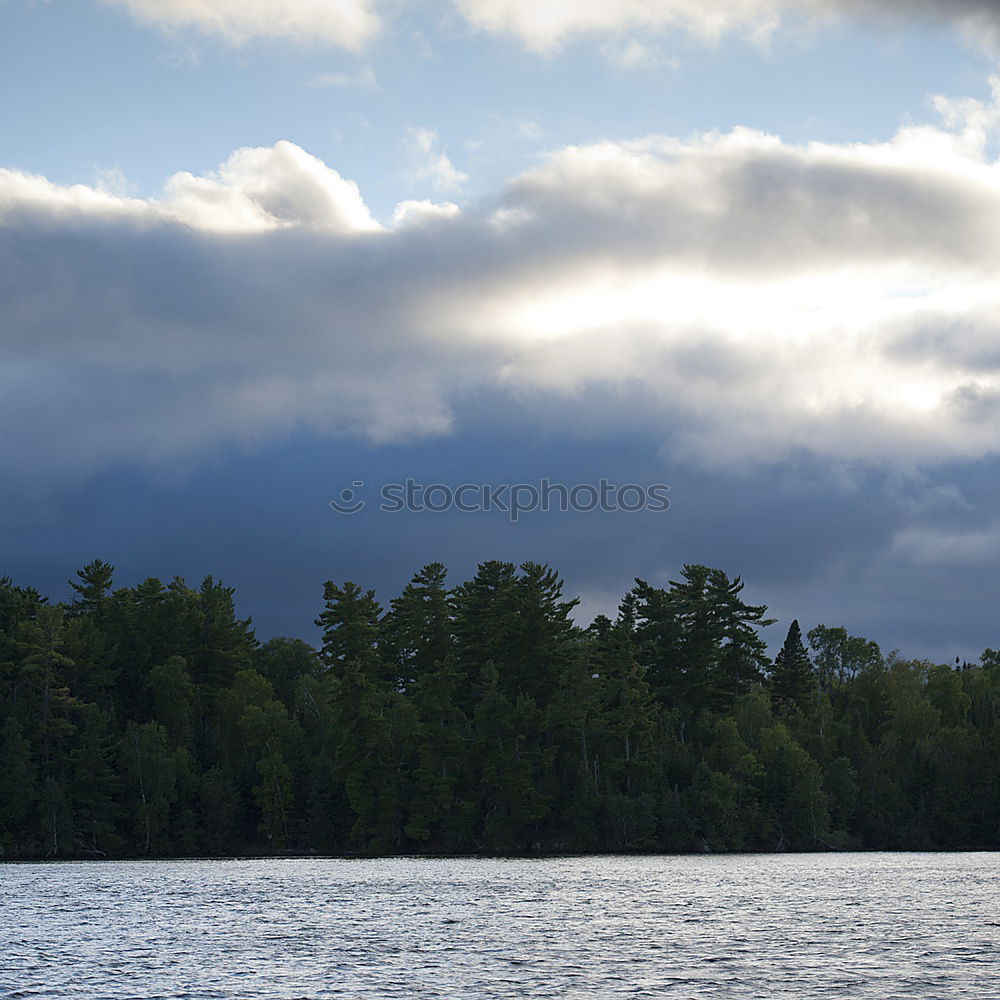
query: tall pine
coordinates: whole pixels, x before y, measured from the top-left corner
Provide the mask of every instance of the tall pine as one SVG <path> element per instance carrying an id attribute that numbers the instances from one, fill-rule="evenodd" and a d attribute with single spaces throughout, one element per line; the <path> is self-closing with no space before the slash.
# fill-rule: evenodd
<path id="1" fill-rule="evenodd" d="M 790 626 L 782 648 L 776 656 L 770 679 L 770 685 L 772 701 L 776 709 L 796 708 L 805 713 L 816 703 L 817 683 L 812 663 L 804 646 L 798 621 L 794 620 Z"/>

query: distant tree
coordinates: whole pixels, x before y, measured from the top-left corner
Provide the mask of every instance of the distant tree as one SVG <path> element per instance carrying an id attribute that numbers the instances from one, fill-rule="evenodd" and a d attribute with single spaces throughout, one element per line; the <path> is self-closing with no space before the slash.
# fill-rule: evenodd
<path id="1" fill-rule="evenodd" d="M 874 642 L 822 624 L 808 634 L 812 663 L 794 622 L 772 668 L 762 638 L 767 609 L 745 602 L 742 579 L 691 563 L 665 588 L 637 581 L 612 620 L 600 615 L 586 631 L 577 626 L 557 572 L 539 563 L 484 562 L 470 579 L 449 590 L 443 564 L 424 565 L 383 613 L 374 593 L 349 583 L 324 586 L 321 653 L 300 639 L 277 638 L 259 646 L 250 619 L 237 617 L 233 590 L 208 577 L 194 590 L 178 578 L 114 590 L 111 564 L 94 561 L 78 571 L 71 604 L 52 604 L 35 591 L 0 577 L 0 854 L 5 858 L 263 853 L 280 851 L 365 852 L 553 851 L 994 848 L 1000 828 L 1000 654 L 992 650 L 962 669 L 881 652 Z"/>
<path id="2" fill-rule="evenodd" d="M 300 683 L 303 678 L 317 678 L 322 671 L 322 661 L 314 648 L 302 639 L 276 637 L 264 643 L 253 652 L 252 665 L 255 670 L 270 681 L 274 689 L 275 697 L 291 709 L 295 706 Z"/>
<path id="3" fill-rule="evenodd" d="M 467 850 L 474 846 L 473 811 L 468 780 L 470 765 L 467 748 L 472 737 L 471 722 L 455 701 L 461 675 L 455 667 L 453 656 L 449 655 L 431 670 L 422 673 L 409 692 L 415 714 L 414 755 L 410 793 L 406 798 L 406 821 L 404 831 L 407 837 L 418 843 L 425 843 L 445 852 Z"/>
<path id="4" fill-rule="evenodd" d="M 587 720 L 581 739 L 582 761 L 598 799 L 597 806 L 606 837 L 624 850 L 650 846 L 655 824 L 651 808 L 652 796 L 657 786 L 655 744 L 658 718 L 651 689 L 636 658 L 635 625 L 635 594 L 629 594 L 622 600 L 615 623 L 600 615 L 590 630 L 588 670 L 592 693 Z"/>
<path id="5" fill-rule="evenodd" d="M 331 700 L 329 726 L 333 735 L 335 768 L 355 817 L 350 833 L 351 847 L 377 853 L 399 851 L 404 839 L 405 787 L 408 782 L 408 762 L 412 757 L 412 745 L 415 723 L 412 707 L 400 693 L 376 684 L 362 667 L 362 659 L 349 659 L 344 662 L 340 676 L 333 680 L 334 694 Z"/>
<path id="6" fill-rule="evenodd" d="M 174 755 L 170 752 L 168 734 L 164 727 L 154 722 L 137 723 L 131 721 L 117 747 L 127 787 L 130 818 L 136 846 L 142 855 L 169 854 L 171 850 L 169 835 L 170 808 L 176 797 L 177 764 Z"/>
<path id="7" fill-rule="evenodd" d="M 474 578 L 455 588 L 455 618 L 456 662 L 461 675 L 461 705 L 470 715 L 482 691 L 482 674 L 487 664 L 493 664 L 495 669 L 505 672 L 509 664 L 516 670 L 516 634 L 518 630 L 519 604 L 516 567 L 514 563 L 492 560 L 480 564 Z"/>
<path id="8" fill-rule="evenodd" d="M 26 624 L 22 632 L 24 638 L 20 674 L 23 685 L 30 694 L 35 705 L 35 730 L 40 748 L 40 759 L 44 775 L 52 776 L 56 756 L 63 742 L 72 736 L 73 726 L 69 718 L 75 700 L 67 683 L 67 671 L 75 665 L 63 651 L 66 629 L 64 607 L 56 605 L 39 607 L 34 621 Z"/>
<path id="9" fill-rule="evenodd" d="M 454 653 L 453 624 L 454 606 L 451 594 L 446 585 L 447 571 L 442 563 L 432 563 L 423 567 L 408 583 L 399 597 L 392 600 L 389 613 L 382 619 L 380 644 L 385 655 L 394 665 L 400 688 L 405 689 L 426 674 L 432 672 Z"/>
<path id="10" fill-rule="evenodd" d="M 826 838 L 829 822 L 826 795 L 822 787 L 822 774 L 817 764 L 802 747 L 798 745 L 786 727 L 780 723 L 762 733 L 759 757 L 762 768 L 761 787 L 762 804 L 773 825 L 776 849 L 808 850 L 816 847 Z"/>
<path id="11" fill-rule="evenodd" d="M 77 848 L 85 854 L 93 856 L 105 856 L 121 846 L 123 839 L 117 832 L 121 811 L 117 801 L 121 785 L 115 765 L 113 750 L 114 737 L 111 717 L 93 703 L 80 706 L 80 718 L 77 735 L 69 754 L 69 775 L 68 790 L 73 812 L 75 832 L 74 840 Z"/>
<path id="12" fill-rule="evenodd" d="M 539 838 L 553 803 L 551 775 L 557 749 L 544 739 L 545 723 L 544 714 L 529 695 L 521 694 L 513 700 L 504 692 L 497 669 L 489 663 L 484 671 L 485 692 L 476 709 L 474 720 L 476 739 L 474 750 L 479 772 L 478 782 L 482 820 L 481 848 L 491 852 L 530 852 Z"/>
<path id="13" fill-rule="evenodd" d="M 234 590 L 208 576 L 203 581 L 196 597 L 189 592 L 181 594 L 187 605 L 182 611 L 192 622 L 196 630 L 195 644 L 186 657 L 191 674 L 196 683 L 217 689 L 227 686 L 238 671 L 248 669 L 258 642 L 254 634 L 250 618 L 240 619 L 235 615 Z"/>
<path id="14" fill-rule="evenodd" d="M 637 638 L 649 681 L 665 702 L 680 701 L 692 715 L 704 709 L 720 710 L 732 705 L 738 697 L 762 681 L 770 662 L 766 654 L 766 644 L 757 631 L 774 623 L 774 619 L 765 618 L 766 606 L 747 605 L 740 596 L 745 584 L 738 576 L 731 580 L 723 571 L 696 564 L 684 565 L 680 581 L 671 581 L 667 592 L 638 579 L 636 587 Z"/>
<path id="15" fill-rule="evenodd" d="M 807 713 L 815 704 L 817 689 L 816 675 L 802 640 L 799 624 L 796 620 L 791 623 L 782 648 L 776 656 L 770 678 L 771 696 L 776 709 L 795 708 Z"/>
<path id="16" fill-rule="evenodd" d="M 37 822 L 37 808 L 39 796 L 35 763 L 32 758 L 30 744 L 25 738 L 19 720 L 9 716 L 0 733 L 0 857 L 11 855 L 30 854 L 32 842 L 36 840 Z"/>
<path id="17" fill-rule="evenodd" d="M 364 591 L 350 580 L 341 586 L 329 580 L 324 585 L 324 609 L 314 623 L 323 630 L 321 656 L 324 664 L 337 676 L 341 676 L 346 666 L 352 664 L 374 682 L 388 681 L 388 675 L 378 651 L 381 609 L 372 590 Z"/>
<path id="18" fill-rule="evenodd" d="M 149 684 L 154 715 L 155 719 L 166 728 L 173 746 L 190 745 L 193 741 L 195 716 L 196 690 L 188 671 L 186 662 L 182 657 L 173 656 L 164 664 L 153 668 L 149 675 Z"/>
<path id="19" fill-rule="evenodd" d="M 111 589 L 115 567 L 100 560 L 94 560 L 76 572 L 80 582 L 69 581 L 69 585 L 78 595 L 72 606 L 74 611 L 85 614 L 94 614 L 102 607 Z"/>
<path id="20" fill-rule="evenodd" d="M 488 663 L 496 673 L 500 690 L 514 702 L 522 694 L 530 696 L 538 706 L 547 706 L 579 663 L 579 636 L 571 614 L 578 600 L 563 600 L 563 583 L 556 572 L 544 565 L 525 561 L 519 568 L 512 563 L 489 561 L 480 565 L 474 578 L 455 590 L 456 664 L 466 678 L 466 693 L 472 694 Z"/>
<path id="21" fill-rule="evenodd" d="M 858 637 L 850 636 L 845 628 L 819 625 L 808 632 L 809 643 L 815 654 L 814 660 L 821 690 L 835 697 L 843 690 L 848 683 L 864 671 L 880 668 L 884 662 L 877 643 Z"/>

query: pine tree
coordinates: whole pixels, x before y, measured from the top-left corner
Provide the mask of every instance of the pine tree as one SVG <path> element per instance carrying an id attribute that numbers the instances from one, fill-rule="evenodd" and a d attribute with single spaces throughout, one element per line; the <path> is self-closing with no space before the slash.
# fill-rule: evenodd
<path id="1" fill-rule="evenodd" d="M 80 708 L 80 720 L 74 745 L 69 755 L 71 777 L 68 788 L 73 808 L 77 846 L 84 854 L 106 856 L 110 850 L 120 846 L 122 840 L 114 833 L 121 813 L 115 799 L 119 789 L 119 781 L 114 767 L 111 719 L 94 704 L 85 704 Z"/>
<path id="2" fill-rule="evenodd" d="M 684 565 L 680 581 L 671 581 L 668 592 L 637 579 L 636 602 L 638 654 L 647 671 L 647 678 L 666 704 L 679 703 L 689 715 L 696 716 L 703 709 L 721 710 L 730 707 L 738 697 L 763 680 L 763 672 L 769 665 L 765 643 L 756 630 L 773 624 L 773 619 L 765 618 L 766 607 L 745 604 L 740 596 L 745 583 L 738 577 L 731 580 L 723 571 L 698 564 Z"/>
<path id="3" fill-rule="evenodd" d="M 401 689 L 407 689 L 424 675 L 433 671 L 452 654 L 454 649 L 453 632 L 454 609 L 452 596 L 446 585 L 447 570 L 442 563 L 432 563 L 423 567 L 408 583 L 399 597 L 392 600 L 390 610 L 381 623 L 381 646 L 385 655 L 394 665 Z"/>
<path id="4" fill-rule="evenodd" d="M 810 659 L 803 643 L 798 621 L 794 620 L 790 626 L 782 648 L 776 656 L 770 679 L 771 697 L 776 710 L 795 708 L 807 713 L 815 704 L 817 689 L 816 676 Z"/>
<path id="5" fill-rule="evenodd" d="M 384 668 L 378 650 L 380 631 L 379 621 L 382 611 L 372 590 L 364 591 L 356 584 L 349 581 L 342 586 L 328 580 L 324 585 L 325 608 L 314 623 L 324 631 L 321 655 L 324 664 L 334 672 L 335 676 L 342 676 L 346 666 L 351 663 L 372 681 L 386 680 L 388 672 Z"/>
<path id="6" fill-rule="evenodd" d="M 78 595 L 73 604 L 73 611 L 91 615 L 101 608 L 111 588 L 115 567 L 100 560 L 94 560 L 76 572 L 80 582 L 69 581 L 69 585 Z"/>
<path id="7" fill-rule="evenodd" d="M 423 673 L 409 692 L 416 716 L 415 757 L 404 832 L 410 839 L 444 852 L 467 850 L 474 844 L 471 820 L 474 807 L 467 797 L 469 790 L 462 787 L 470 765 L 467 750 L 471 727 L 468 719 L 457 705 L 455 699 L 460 677 L 450 656 L 430 671 Z"/>
<path id="8" fill-rule="evenodd" d="M 745 585 L 739 575 L 732 580 L 721 570 L 713 569 L 709 575 L 709 600 L 718 617 L 722 639 L 714 674 L 714 702 L 716 707 L 728 708 L 741 696 L 763 681 L 766 672 L 771 666 L 766 650 L 766 644 L 756 630 L 775 624 L 776 619 L 765 617 L 767 609 L 765 605 L 754 606 L 744 603 L 740 596 Z"/>
<path id="9" fill-rule="evenodd" d="M 186 656 L 192 677 L 197 683 L 216 688 L 227 687 L 238 671 L 249 668 L 253 652 L 258 644 L 253 632 L 251 618 L 238 619 L 235 612 L 233 588 L 215 582 L 210 575 L 203 580 L 200 590 L 185 610 L 196 621 L 197 641 L 195 647 Z"/>

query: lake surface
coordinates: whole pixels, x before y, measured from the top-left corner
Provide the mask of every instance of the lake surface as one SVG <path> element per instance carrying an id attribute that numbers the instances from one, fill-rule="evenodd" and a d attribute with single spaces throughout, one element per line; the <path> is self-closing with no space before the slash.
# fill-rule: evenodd
<path id="1" fill-rule="evenodd" d="M 146 1000 L 370 998 L 673 997 L 681 998 L 822 997 L 935 1000 L 1000 998 L 1000 856 L 993 854 L 845 854 L 730 857 L 596 857 L 536 860 L 273 860 L 78 863 L 0 866 L 0 999 Z"/>

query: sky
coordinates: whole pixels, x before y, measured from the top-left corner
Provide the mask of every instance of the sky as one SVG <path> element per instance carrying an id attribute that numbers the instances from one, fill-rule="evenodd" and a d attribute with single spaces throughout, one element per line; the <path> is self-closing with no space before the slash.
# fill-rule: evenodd
<path id="1" fill-rule="evenodd" d="M 613 610 L 636 576 L 663 586 L 688 562 L 717 566 L 746 582 L 745 596 L 780 619 L 766 636 L 776 648 L 789 623 L 841 625 L 906 656 L 946 662 L 1000 646 L 997 593 L 1000 532 L 1000 3 L 988 0 L 509 0 L 0 0 L 0 553 L 0 574 L 66 600 L 73 571 L 96 557 L 116 565 L 116 584 L 211 574 L 232 586 L 262 639 L 283 633 L 316 641 L 323 580 L 356 580 L 388 602 L 425 562 L 444 561 L 458 584 L 484 559 L 548 562 L 562 573 L 581 622 Z M 381 511 L 381 488 L 410 479 L 419 484 L 669 485 L 670 510 L 604 511 Z M 347 488 L 366 506 L 351 516 L 329 506 Z"/>

